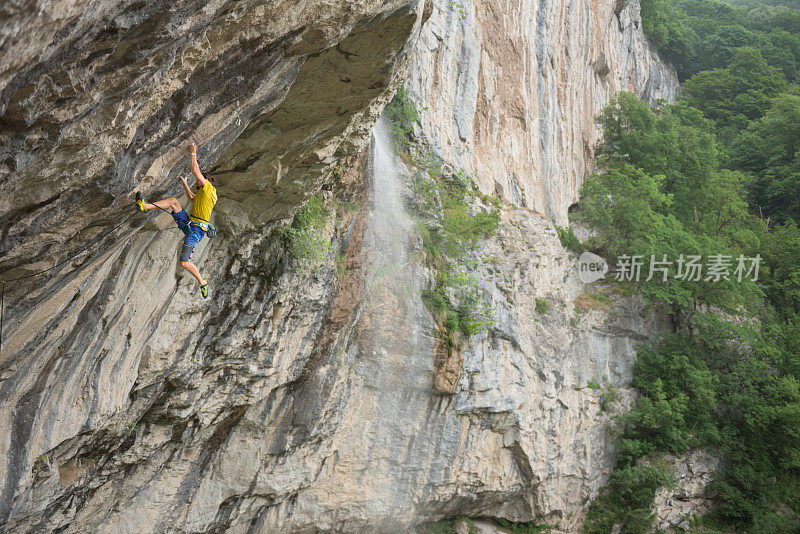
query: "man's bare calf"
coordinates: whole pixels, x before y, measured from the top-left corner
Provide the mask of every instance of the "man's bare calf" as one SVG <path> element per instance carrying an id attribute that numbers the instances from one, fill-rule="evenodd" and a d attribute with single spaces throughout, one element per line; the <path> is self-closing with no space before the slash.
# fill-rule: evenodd
<path id="1" fill-rule="evenodd" d="M 183 208 L 177 198 L 172 197 L 154 202 L 155 203 L 144 203 L 144 206 L 147 210 L 159 208 L 163 210 L 171 209 L 175 213 L 180 212 Z M 180 266 L 192 274 L 201 286 L 206 284 L 205 280 L 201 276 L 197 267 L 190 261 L 181 261 Z"/>
<path id="2" fill-rule="evenodd" d="M 144 207 L 148 210 L 152 209 L 159 208 L 163 210 L 171 209 L 175 214 L 183 209 L 178 199 L 173 197 L 157 201 L 154 203 L 144 203 Z"/>
<path id="3" fill-rule="evenodd" d="M 201 174 L 196 156 L 197 148 L 193 142 L 189 147 L 190 167 L 195 179 L 194 185 L 197 189 L 196 193 L 191 191 L 186 178 L 181 177 L 181 182 L 188 199 L 193 205 L 191 214 L 186 214 L 178 198 L 168 198 L 152 203 L 145 203 L 140 191 L 136 193 L 136 207 L 142 212 L 157 208 L 171 213 L 172 217 L 185 236 L 179 259 L 181 267 L 189 272 L 199 283 L 201 292 L 204 298 L 208 298 L 208 285 L 199 272 L 196 266 L 190 261 L 197 245 L 213 227 L 210 222 L 212 210 L 217 200 L 216 188 Z"/>
<path id="4" fill-rule="evenodd" d="M 205 280 L 202 278 L 196 266 L 190 261 L 181 261 L 180 263 L 181 267 L 185 269 L 193 275 L 201 286 L 206 284 Z"/>

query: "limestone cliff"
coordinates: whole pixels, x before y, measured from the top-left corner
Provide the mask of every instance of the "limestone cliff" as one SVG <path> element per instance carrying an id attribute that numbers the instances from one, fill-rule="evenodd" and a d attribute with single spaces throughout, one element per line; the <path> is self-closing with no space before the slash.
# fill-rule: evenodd
<path id="1" fill-rule="evenodd" d="M 600 134 L 592 121 L 615 93 L 628 90 L 653 103 L 659 100 L 673 101 L 680 86 L 675 71 L 665 66 L 649 46 L 642 32 L 639 1 L 619 0 L 510 1 L 460 0 L 452 2 L 439 1 L 422 33 L 413 58 L 409 84 L 413 97 L 423 107 L 421 131 L 447 159 L 475 174 L 483 191 L 544 213 L 561 224 L 565 224 L 568 207 L 577 201 L 580 187 L 591 168 L 593 153 Z"/>
<path id="2" fill-rule="evenodd" d="M 674 95 L 673 77 L 647 49 L 638 27 L 637 2 L 461 3 L 465 18 L 451 2 L 352 0 L 121 2 L 89 0 L 8 4 L 0 8 L 0 280 L 15 278 L 57 265 L 48 274 L 7 285 L 0 373 L 0 523 L 7 532 L 391 532 L 456 514 L 558 522 L 566 531 L 580 524 L 582 509 L 609 473 L 613 452 L 597 390 L 586 387 L 590 380 L 629 381 L 635 346 L 658 326 L 629 299 L 575 318 L 575 304 L 585 292 L 549 221 L 526 206 L 563 218 L 589 165 L 594 138 L 592 116 L 616 89 L 630 87 L 651 98 Z M 397 182 L 385 182 L 379 140 L 364 150 L 381 109 L 405 73 L 410 60 L 416 97 L 427 107 L 419 128 L 452 162 L 473 170 L 485 191 L 498 191 L 507 200 L 498 237 L 484 244 L 478 275 L 497 312 L 496 328 L 468 344 L 452 396 L 434 391 L 435 326 L 419 295 L 431 276 L 415 259 L 415 232 L 398 210 L 410 171 L 396 160 Z M 176 268 L 180 233 L 165 214 L 130 215 L 136 190 L 151 198 L 177 194 L 188 139 L 198 142 L 201 165 L 215 178 L 221 199 L 214 213 L 221 238 L 203 243 L 195 257 L 212 283 L 211 299 L 202 300 L 191 277 Z M 307 196 L 321 189 L 324 197 L 358 208 L 341 211 L 329 230 L 334 256 L 314 272 L 301 269 L 285 251 L 282 229 Z M 548 313 L 538 312 L 536 298 L 550 299 Z"/>
<path id="3" fill-rule="evenodd" d="M 71 522 L 73 530 L 148 531 L 231 522 L 217 513 L 228 491 L 212 487 L 222 498 L 198 520 L 189 509 L 220 448 L 243 419 L 246 407 L 269 392 L 300 377 L 329 307 L 329 278 L 312 283 L 284 272 L 282 242 L 276 230 L 309 194 L 325 184 L 335 161 L 364 147 L 373 122 L 400 79 L 407 53 L 421 26 L 424 1 L 396 0 L 110 2 L 99 1 L 15 2 L 0 7 L 0 218 L 2 281 L 46 269 L 92 245 L 89 250 L 42 276 L 7 284 L 0 375 L 0 475 L 0 521 L 9 529 L 55 528 Z M 201 164 L 216 179 L 220 198 L 215 219 L 223 238 L 200 247 L 196 259 L 213 283 L 211 302 L 204 302 L 176 264 L 179 239 L 167 215 L 137 216 L 108 236 L 105 232 L 131 215 L 135 190 L 152 199 L 179 193 L 178 176 L 187 173 L 185 149 L 190 138 L 198 144 Z M 42 464 L 55 474 L 64 465 L 96 466 L 89 479 L 74 476 L 42 486 Z M 147 448 L 132 462 L 123 458 L 136 438 Z M 73 464 L 55 460 L 55 448 L 73 456 Z M 192 457 L 176 457 L 172 442 Z M 122 463 L 103 468 L 110 457 Z M 63 480 L 84 481 L 74 487 Z"/>

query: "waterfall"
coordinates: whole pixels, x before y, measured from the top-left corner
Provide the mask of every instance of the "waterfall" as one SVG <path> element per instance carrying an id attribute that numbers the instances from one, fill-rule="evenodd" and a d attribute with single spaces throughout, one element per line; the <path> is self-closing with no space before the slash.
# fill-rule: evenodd
<path id="1" fill-rule="evenodd" d="M 367 256 L 365 271 L 366 294 L 365 331 L 368 335 L 370 349 L 374 356 L 375 386 L 385 392 L 391 399 L 391 394 L 415 385 L 430 389 L 430 363 L 426 361 L 424 371 L 418 375 L 410 368 L 415 365 L 413 355 L 420 342 L 422 320 L 418 315 L 425 312 L 420 297 L 424 282 L 420 265 L 411 258 L 410 250 L 414 245 L 414 223 L 404 210 L 403 198 L 406 191 L 401 174 L 402 164 L 394 153 L 391 138 L 382 119 L 374 127 L 372 204 L 365 241 Z M 407 382 L 411 378 L 425 380 L 424 384 Z"/>
<path id="2" fill-rule="evenodd" d="M 365 303 L 355 339 L 357 358 L 356 378 L 363 386 L 358 408 L 351 421 L 359 438 L 344 447 L 354 446 L 353 454 L 366 455 L 358 460 L 364 463 L 364 476 L 359 481 L 365 494 L 376 508 L 404 510 L 414 509 L 413 499 L 419 477 L 427 477 L 428 440 L 415 421 L 430 409 L 434 342 L 430 334 L 432 323 L 421 298 L 426 282 L 425 272 L 413 254 L 416 244 L 413 220 L 405 213 L 403 199 L 407 192 L 402 179 L 408 172 L 393 152 L 391 138 L 382 119 L 374 129 L 371 174 L 372 183 L 371 208 L 364 240 L 366 255 L 364 275 L 366 287 Z M 408 520 L 399 516 L 395 521 Z M 384 527 L 392 529 L 388 522 Z"/>
<path id="3" fill-rule="evenodd" d="M 413 224 L 403 208 L 402 195 L 403 185 L 399 170 L 399 163 L 392 147 L 392 141 L 382 118 L 374 128 L 373 191 L 373 208 L 369 228 L 375 240 L 376 251 L 371 258 L 377 266 L 387 269 L 405 267 L 409 260 L 408 247 L 409 238 L 412 232 Z"/>

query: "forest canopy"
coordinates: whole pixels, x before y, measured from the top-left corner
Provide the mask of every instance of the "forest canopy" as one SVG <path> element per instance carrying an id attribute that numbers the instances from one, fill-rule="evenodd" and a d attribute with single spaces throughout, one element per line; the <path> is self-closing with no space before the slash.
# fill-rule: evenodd
<path id="1" fill-rule="evenodd" d="M 789 81 L 798 81 L 800 73 L 800 6 L 789 7 L 786 3 L 742 2 L 738 5 L 715 0 L 641 0 L 642 20 L 646 36 L 664 58 L 675 66 L 682 81 L 702 71 L 728 67 L 733 60 L 738 49 L 744 47 L 756 49 L 770 66 L 780 68 Z"/>
<path id="2" fill-rule="evenodd" d="M 714 123 L 713 130 L 719 142 L 725 168 L 745 172 L 747 177 L 746 192 L 748 201 L 764 218 L 785 222 L 798 216 L 797 188 L 800 184 L 800 168 L 797 118 L 800 75 L 800 10 L 789 7 L 792 2 L 747 2 L 728 3 L 716 0 L 641 0 L 644 31 L 662 55 L 678 69 L 682 80 L 681 101 L 686 107 L 698 110 Z"/>

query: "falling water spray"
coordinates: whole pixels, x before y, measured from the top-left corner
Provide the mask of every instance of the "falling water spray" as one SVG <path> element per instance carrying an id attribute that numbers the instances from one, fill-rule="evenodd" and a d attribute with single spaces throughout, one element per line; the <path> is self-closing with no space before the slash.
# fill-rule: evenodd
<path id="1" fill-rule="evenodd" d="M 394 153 L 392 140 L 382 120 L 374 128 L 372 172 L 372 207 L 364 240 L 366 255 L 364 275 L 366 290 L 364 311 L 360 321 L 358 340 L 358 375 L 365 387 L 356 423 L 369 451 L 364 478 L 360 482 L 368 501 L 399 510 L 414 508 L 411 502 L 419 476 L 427 476 L 422 466 L 428 453 L 408 454 L 422 446 L 425 441 L 418 426 L 408 424 L 426 411 L 431 395 L 433 339 L 430 334 L 432 322 L 420 296 L 427 282 L 423 268 L 414 258 L 414 252 L 418 247 L 413 222 L 404 209 L 404 197 L 409 193 L 402 178 L 410 174 Z M 408 517 L 397 517 L 395 521 L 407 523 Z M 387 523 L 384 527 L 391 529 L 392 525 Z"/>

